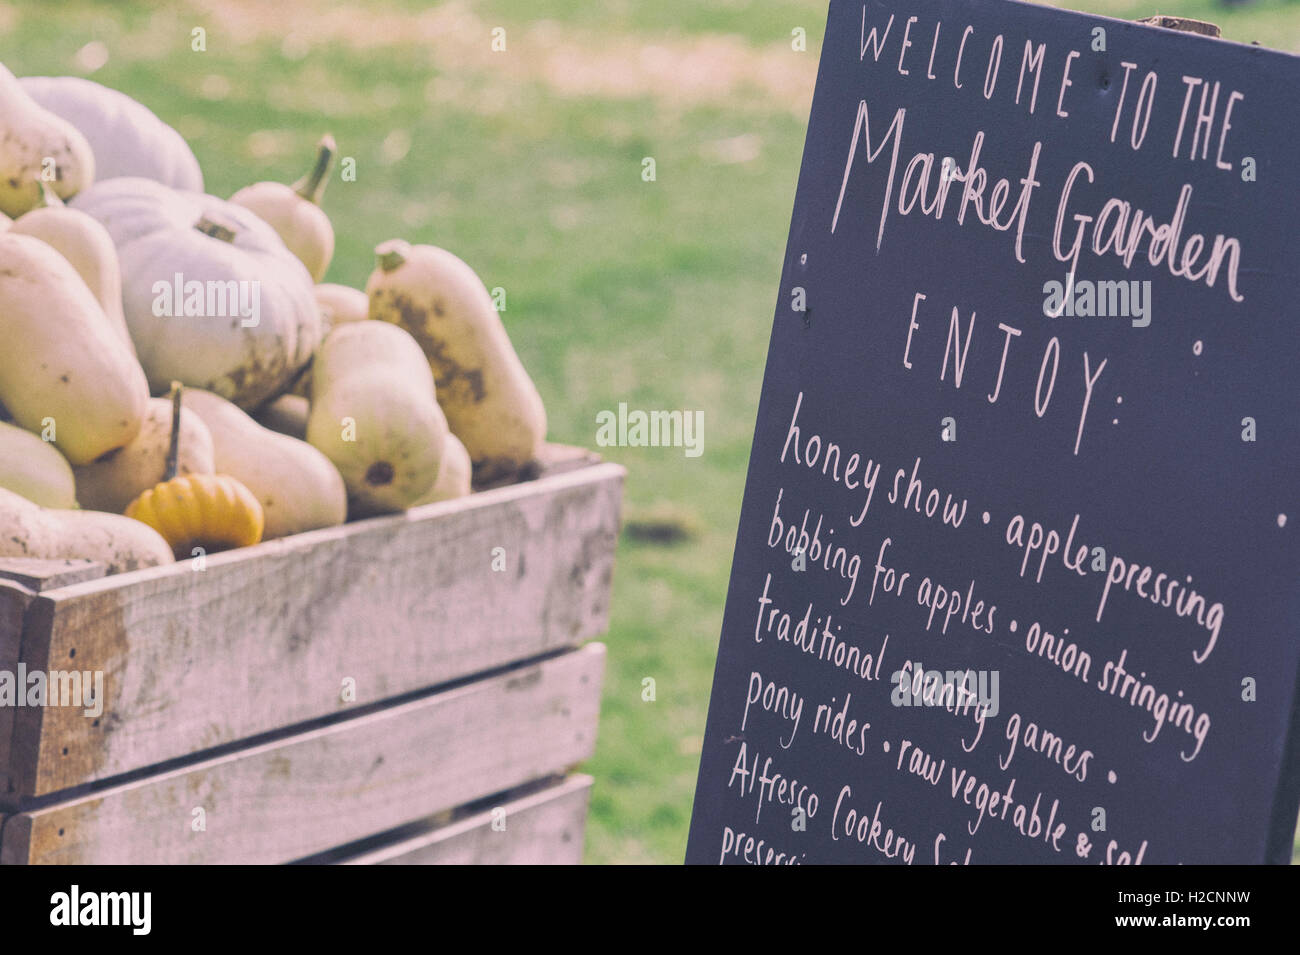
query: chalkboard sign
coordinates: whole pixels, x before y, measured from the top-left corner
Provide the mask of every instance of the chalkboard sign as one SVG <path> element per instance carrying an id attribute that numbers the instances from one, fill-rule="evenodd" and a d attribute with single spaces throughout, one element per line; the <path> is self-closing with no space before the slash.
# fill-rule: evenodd
<path id="1" fill-rule="evenodd" d="M 740 518 L 687 853 L 690 863 L 1280 863 L 1289 860 L 1299 797 L 1297 699 L 1300 676 L 1300 232 L 1300 59 L 1225 41 L 1013 2 L 835 2 L 830 6 Z"/>

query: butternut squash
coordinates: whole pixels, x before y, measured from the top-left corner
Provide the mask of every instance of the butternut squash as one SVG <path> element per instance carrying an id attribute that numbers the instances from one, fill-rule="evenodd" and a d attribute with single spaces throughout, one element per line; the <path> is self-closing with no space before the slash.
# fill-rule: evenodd
<path id="1" fill-rule="evenodd" d="M 230 202 L 251 210 L 276 230 L 285 244 L 307 268 L 315 281 L 319 282 L 325 275 L 333 255 L 335 239 L 331 223 L 319 205 L 325 189 L 336 148 L 332 136 L 327 135 L 319 142 L 317 158 L 313 169 L 291 187 L 277 182 L 261 182 L 242 188 L 231 197 Z"/>
<path id="2" fill-rule="evenodd" d="M 0 233 L 0 339 L 7 357 L 0 358 L 0 399 L 17 424 L 34 433 L 52 432 L 52 440 L 73 466 L 86 464 L 130 442 L 139 432 L 149 397 L 148 386 L 140 364 L 70 263 L 50 246 L 32 236 Z"/>
<path id="3" fill-rule="evenodd" d="M 449 432 L 441 463 L 438 477 L 432 489 L 415 504 L 420 505 L 466 496 L 471 493 L 472 466 L 468 453 L 463 444 L 454 434 Z"/>
<path id="4" fill-rule="evenodd" d="M 475 483 L 487 483 L 518 472 L 537 456 L 546 433 L 546 417 L 541 398 L 513 348 L 488 291 L 469 265 L 448 251 L 430 245 L 412 245 L 401 240 L 389 240 L 376 248 L 378 264 L 367 282 L 371 318 L 398 325 L 413 335 L 427 357 L 435 378 L 438 399 L 452 431 L 461 439 L 472 459 Z"/>
<path id="5" fill-rule="evenodd" d="M 105 315 L 131 350 L 135 354 L 123 311 L 120 267 L 112 238 L 100 223 L 86 213 L 66 206 L 46 184 L 42 183 L 41 199 L 37 206 L 14 222 L 10 229 L 11 234 L 24 234 L 40 239 L 60 253 L 74 268 L 98 301 Z"/>
<path id="6" fill-rule="evenodd" d="M 349 496 L 349 518 L 403 510 L 415 504 L 436 484 L 449 427 L 436 399 L 432 374 L 421 350 L 409 334 L 394 326 L 375 321 L 335 326 L 315 357 L 307 440 L 333 462 L 342 475 Z"/>
<path id="7" fill-rule="evenodd" d="M 262 426 L 235 405 L 212 393 L 195 389 L 186 389 L 182 397 L 183 406 L 203 420 L 212 436 L 216 472 L 238 479 L 258 499 L 264 513 L 263 539 L 270 540 L 310 530 L 343 524 L 347 515 L 347 497 L 343 480 L 336 467 L 320 451 L 303 441 L 277 433 Z"/>
<path id="8" fill-rule="evenodd" d="M 345 323 L 363 321 L 369 319 L 369 301 L 366 293 L 350 287 L 333 283 L 321 283 L 314 286 L 314 296 L 321 310 L 323 330 L 327 334 L 334 326 Z"/>
<path id="9" fill-rule="evenodd" d="M 323 283 L 315 286 L 313 291 L 321 315 L 322 339 L 335 325 L 368 320 L 369 301 L 365 293 L 346 286 L 330 283 Z M 310 364 L 303 370 L 290 390 L 291 394 L 306 398 L 310 394 L 311 370 Z"/>
<path id="10" fill-rule="evenodd" d="M 141 430 L 129 444 L 89 464 L 75 467 L 77 496 L 83 507 L 121 514 L 138 495 L 162 481 L 166 468 L 172 422 L 171 402 L 166 398 L 150 398 Z M 179 474 L 211 474 L 215 472 L 213 439 L 203 419 L 194 412 L 181 416 L 178 467 Z"/>
<path id="11" fill-rule="evenodd" d="M 78 510 L 46 509 L 9 490 L 0 489 L 0 556 L 51 559 L 84 558 L 104 563 L 111 574 L 172 563 L 174 559 L 170 546 L 157 532 L 143 524 L 120 515 Z"/>
<path id="12" fill-rule="evenodd" d="M 257 410 L 254 415 L 255 420 L 264 427 L 281 434 L 301 440 L 305 440 L 310 407 L 307 397 L 292 394 L 281 396 Z"/>
<path id="13" fill-rule="evenodd" d="M 77 508 L 74 474 L 65 458 L 49 443 L 31 433 L 11 424 L 0 423 L 0 487 L 15 493 L 43 507 L 61 509 Z"/>
<path id="14" fill-rule="evenodd" d="M 40 197 L 39 182 L 52 174 L 54 192 L 66 200 L 91 185 L 95 178 L 94 154 L 84 135 L 68 122 L 37 104 L 8 69 L 0 64 L 0 212 L 10 217 L 17 217 L 35 207 Z"/>

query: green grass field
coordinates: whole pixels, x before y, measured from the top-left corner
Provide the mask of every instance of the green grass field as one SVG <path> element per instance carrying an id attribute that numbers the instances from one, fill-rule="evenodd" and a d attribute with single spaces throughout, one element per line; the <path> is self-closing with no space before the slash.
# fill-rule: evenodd
<path id="1" fill-rule="evenodd" d="M 436 4 L 404 0 L 345 5 L 313 0 L 93 4 L 0 3 L 0 59 L 17 74 L 83 73 L 140 99 L 185 134 L 202 163 L 210 192 L 224 196 L 257 179 L 295 180 L 305 169 L 319 134 L 330 130 L 357 168 L 356 182 L 332 181 L 323 203 L 339 234 L 329 281 L 361 286 L 371 270 L 374 245 L 396 235 L 453 249 L 507 295 L 506 325 L 547 403 L 552 440 L 594 446 L 597 412 L 618 407 L 704 410 L 705 453 L 690 459 L 679 449 L 604 449 L 607 458 L 627 466 L 626 520 L 637 525 L 672 523 L 688 536 L 667 545 L 625 533 L 618 550 L 602 721 L 597 754 L 585 768 L 596 777 L 585 857 L 592 863 L 681 862 L 745 471 L 825 15 L 821 0 L 467 0 Z M 1213 20 L 1233 39 L 1300 51 L 1300 4 L 1274 0 L 1225 9 L 1209 0 L 1082 0 L 1070 5 L 1124 19 L 1161 11 Z M 806 30 L 807 51 L 791 49 L 792 29 Z M 506 50 L 490 50 L 494 27 L 505 28 Z M 642 701 L 643 678 L 656 680 L 656 701 Z M 205 30 L 206 51 L 191 49 L 194 29 Z M 645 157 L 655 159 L 656 179 L 642 181 Z"/>

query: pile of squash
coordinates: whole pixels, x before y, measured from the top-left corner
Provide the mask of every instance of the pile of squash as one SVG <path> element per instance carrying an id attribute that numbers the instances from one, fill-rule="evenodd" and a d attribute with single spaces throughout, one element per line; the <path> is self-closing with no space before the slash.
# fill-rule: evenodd
<path id="1" fill-rule="evenodd" d="M 364 290 L 321 282 L 334 255 L 334 231 L 320 204 L 336 148 L 331 137 L 322 138 L 313 168 L 296 184 L 256 182 L 226 200 L 205 193 L 200 165 L 181 136 L 143 105 L 120 92 L 77 77 L 16 77 L 0 64 L 0 557 L 87 558 L 105 563 L 114 574 L 454 498 L 521 473 L 540 453 L 547 421 L 540 396 L 513 349 L 489 293 L 470 266 L 445 249 L 392 239 L 376 247 L 376 264 Z"/>

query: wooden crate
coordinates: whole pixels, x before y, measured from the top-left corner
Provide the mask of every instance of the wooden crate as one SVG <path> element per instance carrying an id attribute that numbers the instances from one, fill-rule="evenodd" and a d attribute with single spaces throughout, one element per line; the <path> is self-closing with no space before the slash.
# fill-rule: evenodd
<path id="1" fill-rule="evenodd" d="M 332 852 L 307 861 L 350 865 L 469 864 L 576 864 L 581 861 L 584 825 L 593 778 L 579 773 L 510 792 L 388 834 L 384 838 Z"/>
<path id="2" fill-rule="evenodd" d="M 551 447 L 535 479 L 400 513 L 173 565 L 109 577 L 88 562 L 0 562 L 0 670 L 103 672 L 106 690 L 103 712 L 97 719 L 72 706 L 0 707 L 0 863 L 285 862 L 339 855 L 339 846 L 370 844 L 374 861 L 482 858 L 575 861 L 588 787 L 564 775 L 593 749 L 605 648 L 582 642 L 605 632 L 624 471 L 582 450 Z M 489 798 L 501 798 L 520 840 L 478 843 L 464 807 Z M 410 826 L 410 852 L 373 848 Z M 545 797 L 532 790 L 546 779 L 562 790 Z M 432 838 L 435 822 L 458 827 Z"/>

